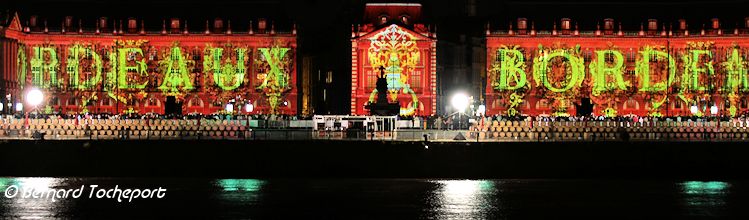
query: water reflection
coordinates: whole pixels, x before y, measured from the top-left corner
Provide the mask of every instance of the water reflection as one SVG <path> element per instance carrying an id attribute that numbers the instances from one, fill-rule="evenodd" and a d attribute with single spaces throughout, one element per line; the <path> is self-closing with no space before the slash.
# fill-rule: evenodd
<path id="1" fill-rule="evenodd" d="M 43 191 L 50 189 L 70 189 L 86 185 L 97 184 L 104 188 L 115 186 L 137 188 L 165 187 L 169 189 L 167 197 L 162 200 L 150 199 L 138 200 L 131 203 L 119 203 L 113 200 L 89 199 L 62 199 L 55 201 L 44 199 L 25 199 L 0 197 L 0 219 L 38 219 L 88 217 L 95 219 L 110 219 L 115 218 L 138 219 L 158 217 L 162 219 L 192 219 L 196 218 L 215 219 L 306 219 L 315 218 L 338 219 L 506 219 L 514 219 L 592 216 L 607 216 L 613 214 L 638 220 L 643 216 L 661 216 L 667 219 L 682 219 L 689 216 L 748 216 L 749 210 L 744 207 L 748 202 L 746 182 L 696 181 L 555 180 L 477 180 L 365 179 L 209 179 L 71 178 L 0 178 L 0 189 L 4 191 L 10 185 Z"/>
<path id="2" fill-rule="evenodd" d="M 64 201 L 53 201 L 50 199 L 37 199 L 21 198 L 24 191 L 32 190 L 37 191 L 44 192 L 56 187 L 61 183 L 61 179 L 51 178 L 0 178 L 0 189 L 2 189 L 4 194 L 0 204 L 0 205 L 6 209 L 4 217 L 12 218 L 31 219 L 46 219 L 57 214 L 64 205 Z M 7 199 L 8 196 L 14 194 L 6 190 L 13 185 L 18 190 L 12 199 Z"/>
<path id="3" fill-rule="evenodd" d="M 216 185 L 220 187 L 222 191 L 219 196 L 220 201 L 224 202 L 228 205 L 235 205 L 247 203 L 258 203 L 261 196 L 260 192 L 262 188 L 266 181 L 254 179 L 221 179 L 216 181 Z M 228 204 L 230 203 L 236 203 L 234 204 Z"/>
<path id="4" fill-rule="evenodd" d="M 431 206 L 434 207 L 431 211 L 434 215 L 429 216 L 439 219 L 491 219 L 498 209 L 497 205 L 499 200 L 497 187 L 495 181 L 485 180 L 441 180 L 432 182 L 438 184 L 438 188 L 429 201 Z"/>
<path id="5" fill-rule="evenodd" d="M 721 215 L 721 212 L 724 211 L 726 204 L 726 198 L 729 191 L 728 191 L 731 186 L 729 183 L 717 181 L 688 181 L 681 183 L 682 190 L 686 205 L 690 213 L 696 215 Z"/>

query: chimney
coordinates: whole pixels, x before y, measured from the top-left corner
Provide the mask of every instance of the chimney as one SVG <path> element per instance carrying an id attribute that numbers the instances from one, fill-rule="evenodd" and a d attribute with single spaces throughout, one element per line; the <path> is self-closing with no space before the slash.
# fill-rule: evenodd
<path id="1" fill-rule="evenodd" d="M 224 28 L 224 24 L 222 19 L 220 18 L 215 18 L 213 23 L 213 33 L 222 33 Z"/>
<path id="2" fill-rule="evenodd" d="M 137 32 L 137 21 L 136 19 L 131 17 L 132 18 L 128 18 L 127 33 L 132 34 L 138 33 Z"/>
<path id="3" fill-rule="evenodd" d="M 264 18 L 260 18 L 259 20 L 258 18 L 258 33 L 260 34 L 264 34 L 266 29 L 267 23 L 266 25 L 266 20 Z"/>
<path id="4" fill-rule="evenodd" d="M 718 18 L 713 18 L 711 21 L 712 25 L 711 26 L 712 28 L 711 33 L 713 34 L 722 35 L 722 30 L 720 28 L 720 23 Z"/>
<path id="5" fill-rule="evenodd" d="M 99 30 L 102 32 L 107 32 L 108 30 L 108 21 L 107 17 L 100 17 L 98 22 Z"/>
<path id="6" fill-rule="evenodd" d="M 171 18 L 170 23 L 170 33 L 176 34 L 180 33 L 180 20 L 177 18 Z"/>
<path id="7" fill-rule="evenodd" d="M 33 27 L 37 27 L 38 23 L 37 25 L 37 17 L 36 15 L 32 15 L 31 17 L 30 15 L 29 22 L 28 26 Z M 747 19 L 747 24 L 749 24 L 749 16 Z"/>
<path id="8" fill-rule="evenodd" d="M 527 33 L 527 19 L 525 18 L 518 18 L 517 21 L 518 34 L 521 35 L 526 35 Z"/>
<path id="9" fill-rule="evenodd" d="M 648 23 L 647 34 L 650 35 L 655 35 L 657 32 L 657 28 L 658 24 L 657 19 L 648 19 Z"/>
<path id="10" fill-rule="evenodd" d="M 604 18 L 604 34 L 607 35 L 613 35 L 614 31 L 614 20 L 610 18 L 606 18 L 605 20 Z"/>
<path id="11" fill-rule="evenodd" d="M 570 34 L 571 26 L 571 19 L 567 18 L 562 18 L 561 21 L 561 25 L 562 35 L 568 35 Z"/>
<path id="12" fill-rule="evenodd" d="M 712 21 L 712 29 L 720 29 L 720 23 L 718 18 L 714 18 L 710 21 Z"/>

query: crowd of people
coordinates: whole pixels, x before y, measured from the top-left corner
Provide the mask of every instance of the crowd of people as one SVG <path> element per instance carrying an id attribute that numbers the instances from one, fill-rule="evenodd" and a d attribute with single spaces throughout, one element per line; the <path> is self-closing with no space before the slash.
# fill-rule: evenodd
<path id="1" fill-rule="evenodd" d="M 706 117 L 690 116 L 678 116 L 660 117 L 629 115 L 612 117 L 598 116 L 532 116 L 522 115 L 510 116 L 504 115 L 478 116 L 462 114 L 453 114 L 451 115 L 415 116 L 399 117 L 399 120 L 411 120 L 416 127 L 429 129 L 446 130 L 452 130 L 467 129 L 474 125 L 496 121 L 517 121 L 540 122 L 565 121 L 604 121 L 627 122 L 637 122 L 642 123 L 664 121 L 673 121 L 677 122 L 688 121 L 741 121 L 749 124 L 749 115 L 741 115 L 736 117 L 724 116 L 710 116 Z M 123 114 L 112 114 L 108 113 L 92 114 L 65 114 L 61 115 L 47 114 L 37 114 L 33 113 L 26 115 L 19 113 L 12 116 L 5 116 L 7 117 L 41 119 L 51 118 L 74 119 L 191 119 L 226 120 L 246 120 L 279 121 L 311 120 L 313 116 L 289 115 L 270 115 L 266 114 L 260 115 L 224 114 L 204 114 L 194 113 L 182 115 L 168 114 L 170 115 L 152 113 L 140 114 L 135 113 Z"/>

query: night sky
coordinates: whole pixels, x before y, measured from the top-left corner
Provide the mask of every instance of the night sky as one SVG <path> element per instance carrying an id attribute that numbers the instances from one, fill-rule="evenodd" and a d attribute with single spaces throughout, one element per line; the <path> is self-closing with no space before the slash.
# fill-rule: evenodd
<path id="1" fill-rule="evenodd" d="M 31 15 L 38 15 L 41 21 L 47 20 L 51 30 L 58 29 L 63 17 L 69 15 L 74 16 L 76 27 L 78 18 L 84 18 L 83 25 L 93 29 L 96 18 L 103 16 L 118 20 L 132 17 L 145 19 L 146 29 L 153 31 L 161 30 L 162 19 L 175 18 L 186 19 L 191 30 L 197 32 L 204 30 L 206 21 L 219 17 L 232 22 L 232 28 L 237 31 L 246 31 L 250 19 L 263 18 L 274 20 L 277 30 L 290 30 L 292 24 L 296 22 L 299 37 L 298 60 L 303 56 L 310 58 L 312 78 L 319 72 L 332 71 L 334 76 L 331 100 L 326 104 L 316 103 L 316 113 L 349 114 L 350 79 L 350 38 L 351 24 L 361 22 L 365 2 L 401 2 L 396 1 L 326 0 L 244 0 L 240 1 L 224 0 L 184 0 L 180 1 L 152 0 L 7 0 L 0 4 L 0 10 L 3 19 L 8 11 L 18 11 L 24 21 Z M 485 68 L 484 28 L 489 21 L 493 29 L 505 29 L 520 16 L 535 22 L 537 30 L 550 29 L 554 22 L 558 22 L 560 18 L 567 17 L 578 23 L 582 30 L 594 30 L 597 23 L 602 23 L 603 18 L 613 18 L 617 23 L 621 21 L 625 30 L 638 31 L 641 23 L 652 17 L 674 25 L 679 18 L 687 19 L 690 29 L 698 30 L 712 18 L 721 18 L 722 28 L 731 30 L 737 25 L 743 26 L 743 20 L 748 14 L 737 9 L 748 9 L 749 0 L 635 0 L 603 1 L 585 0 L 563 1 L 539 0 L 454 0 L 450 1 L 405 1 L 423 4 L 423 23 L 437 25 L 438 51 L 439 96 L 446 97 L 457 89 L 478 94 L 482 86 L 472 82 L 480 82 L 480 74 Z"/>

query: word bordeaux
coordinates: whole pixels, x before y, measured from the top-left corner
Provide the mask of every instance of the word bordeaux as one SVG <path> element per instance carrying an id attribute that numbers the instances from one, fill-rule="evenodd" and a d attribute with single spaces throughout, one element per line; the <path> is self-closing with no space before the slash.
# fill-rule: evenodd
<path id="1" fill-rule="evenodd" d="M 528 62 L 523 50 L 517 47 L 511 48 L 507 47 L 496 50 L 498 62 L 494 62 L 490 68 L 497 78 L 491 81 L 493 89 L 500 90 L 516 90 L 528 86 L 528 76 L 531 72 L 536 84 L 553 92 L 563 92 L 582 85 L 587 74 L 590 78 L 591 90 L 594 96 L 601 92 L 616 90 L 625 90 L 630 86 L 635 86 L 639 92 L 654 92 L 665 91 L 670 87 L 677 87 L 682 90 L 695 91 L 703 91 L 714 86 L 719 83 L 705 78 L 718 74 L 725 75 L 725 82 L 720 83 L 726 89 L 741 87 L 744 91 L 749 89 L 747 70 L 746 54 L 742 54 L 738 47 L 728 50 L 724 60 L 720 62 L 716 61 L 714 52 L 709 49 L 688 49 L 675 53 L 669 53 L 665 48 L 653 47 L 645 47 L 637 52 L 634 73 L 638 80 L 637 84 L 627 81 L 630 77 L 625 77 L 626 61 L 622 52 L 614 49 L 596 50 L 590 53 L 589 63 L 588 67 L 578 44 L 575 48 L 559 49 L 548 49 L 539 44 L 539 49 L 531 62 Z M 689 43 L 708 48 L 711 42 Z M 563 77 L 553 77 L 549 75 L 562 73 Z M 653 77 L 653 75 L 661 75 L 666 77 Z M 527 63 L 532 63 L 532 67 L 528 68 Z"/>

